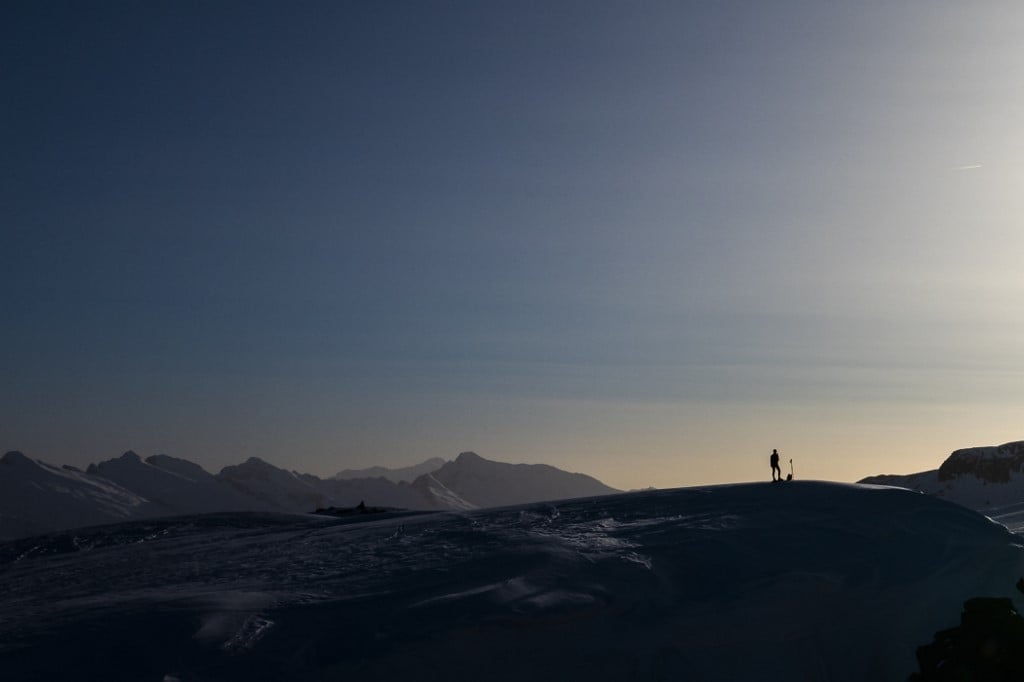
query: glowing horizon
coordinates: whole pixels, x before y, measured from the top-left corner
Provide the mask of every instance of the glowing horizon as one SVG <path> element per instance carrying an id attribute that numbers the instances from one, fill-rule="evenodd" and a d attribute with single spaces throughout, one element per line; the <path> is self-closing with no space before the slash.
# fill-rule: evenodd
<path id="1" fill-rule="evenodd" d="M 82 466 L 132 449 L 144 456 L 165 452 L 215 470 L 251 456 L 316 475 L 373 465 L 396 467 L 470 450 L 499 461 L 548 463 L 625 489 L 768 479 L 767 455 L 776 447 L 802 477 L 842 480 L 936 468 L 953 449 L 1021 440 L 1016 419 L 1024 405 L 1024 284 L 1016 255 L 1024 251 L 1024 182 L 1022 8 L 1008 2 L 863 8 L 797 1 L 754 7 L 717 3 L 538 3 L 356 7 L 331 3 L 144 7 L 14 4 L 0 30 L 10 48 L 10 104 L 0 112 L 7 163 L 2 191 L 5 280 L 0 447 L 54 463 Z"/>

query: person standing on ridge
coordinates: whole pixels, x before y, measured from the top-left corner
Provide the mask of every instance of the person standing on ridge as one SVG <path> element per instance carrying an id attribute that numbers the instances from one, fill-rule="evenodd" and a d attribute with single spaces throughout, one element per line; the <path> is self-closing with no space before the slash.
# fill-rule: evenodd
<path id="1" fill-rule="evenodd" d="M 773 482 L 783 480 L 781 469 L 779 465 L 779 455 L 776 448 L 773 451 L 770 457 L 770 461 L 772 472 L 772 478 Z"/>

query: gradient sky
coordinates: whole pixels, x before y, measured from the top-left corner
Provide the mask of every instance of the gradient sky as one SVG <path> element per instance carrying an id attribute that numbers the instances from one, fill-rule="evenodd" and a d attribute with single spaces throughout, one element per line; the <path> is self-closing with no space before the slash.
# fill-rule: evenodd
<path id="1" fill-rule="evenodd" d="M 935 468 L 952 449 L 1024 439 L 1024 47 L 1024 5 L 1018 2 L 543 2 L 6 2 L 0 10 L 0 143 L 0 246 L 4 284 L 0 305 L 0 448 L 78 466 L 134 451 L 185 457 L 213 471 L 251 456 L 319 476 L 371 464 L 402 466 L 471 449 L 492 460 L 550 463 L 625 488 L 766 479 L 771 448 L 794 460 L 797 477 L 841 480 Z"/>

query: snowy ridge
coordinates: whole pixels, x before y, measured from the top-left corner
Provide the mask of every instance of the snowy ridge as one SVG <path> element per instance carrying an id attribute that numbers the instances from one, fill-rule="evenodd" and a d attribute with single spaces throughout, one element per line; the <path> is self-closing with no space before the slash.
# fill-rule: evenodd
<path id="1" fill-rule="evenodd" d="M 191 462 L 162 455 L 152 457 L 144 461 L 134 452 L 128 451 L 120 457 L 89 466 L 86 473 L 112 481 L 157 505 L 165 515 L 224 511 L 260 510 L 269 508 L 250 496 L 242 494 Z"/>
<path id="2" fill-rule="evenodd" d="M 646 492 L 491 510 L 437 513 L 352 524 L 329 518 L 227 515 L 134 523 L 0 545 L 0 665 L 6 681 L 87 679 L 272 680 L 355 679 L 519 680 L 537 678 L 568 680 L 901 680 L 916 669 L 915 649 L 958 620 L 962 602 L 972 596 L 1011 596 L 1024 568 L 1024 543 L 1005 528 L 964 507 L 896 488 L 796 481 Z"/>
<path id="3" fill-rule="evenodd" d="M 7 452 L 0 460 L 0 538 L 25 536 L 45 532 L 56 528 L 107 523 L 160 514 L 161 510 L 144 498 L 106 479 L 68 468 L 60 468 L 30 458 L 19 452 Z"/>

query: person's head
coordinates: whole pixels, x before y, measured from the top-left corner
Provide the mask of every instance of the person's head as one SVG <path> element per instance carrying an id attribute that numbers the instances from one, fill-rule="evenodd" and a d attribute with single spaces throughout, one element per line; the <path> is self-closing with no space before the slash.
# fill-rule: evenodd
<path id="1" fill-rule="evenodd" d="M 777 449 L 773 449 L 773 453 L 771 454 L 777 454 Z"/>

